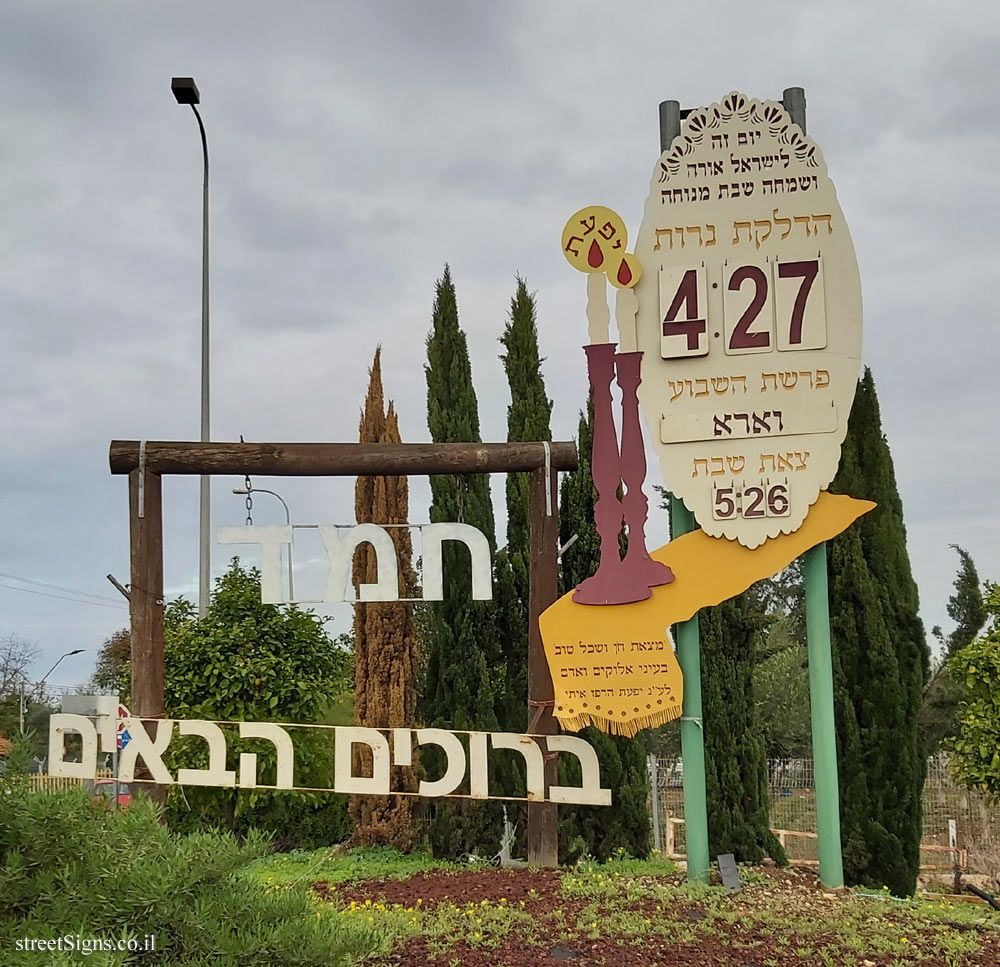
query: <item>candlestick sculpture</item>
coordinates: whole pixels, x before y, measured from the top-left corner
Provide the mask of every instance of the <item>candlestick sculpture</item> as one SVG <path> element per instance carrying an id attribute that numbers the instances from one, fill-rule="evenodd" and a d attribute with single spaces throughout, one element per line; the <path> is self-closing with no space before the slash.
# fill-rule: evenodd
<path id="1" fill-rule="evenodd" d="M 642 489 L 646 467 L 637 400 L 642 354 L 636 350 L 635 314 L 638 306 L 632 289 L 641 275 L 641 266 L 635 256 L 627 253 L 627 230 L 621 217 L 603 206 L 591 206 L 574 214 L 563 229 L 563 253 L 575 268 L 588 273 L 587 312 L 590 343 L 585 348 L 594 405 L 592 476 L 598 496 L 594 513 L 601 544 L 598 572 L 580 584 L 572 598 L 578 604 L 608 605 L 632 603 L 650 597 L 652 588 L 673 581 L 671 569 L 649 558 L 644 538 L 649 503 Z M 609 339 L 607 284 L 609 278 L 618 290 L 616 316 L 623 353 Z M 614 422 L 611 385 L 616 376 L 623 395 L 621 450 Z M 620 553 L 620 538 L 623 521 L 628 527 L 628 550 L 623 560 Z M 625 486 L 624 497 L 618 498 L 621 484 Z"/>

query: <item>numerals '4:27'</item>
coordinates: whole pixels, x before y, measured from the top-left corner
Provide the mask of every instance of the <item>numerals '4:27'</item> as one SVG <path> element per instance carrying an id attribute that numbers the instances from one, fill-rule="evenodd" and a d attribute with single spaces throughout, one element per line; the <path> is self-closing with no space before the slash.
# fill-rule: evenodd
<path id="1" fill-rule="evenodd" d="M 711 338 L 722 338 L 724 351 L 729 355 L 782 351 L 821 349 L 826 346 L 826 321 L 822 261 L 817 259 L 784 262 L 772 261 L 731 266 L 727 262 L 722 268 L 722 325 L 709 318 L 705 267 L 679 269 L 664 266 L 660 273 L 660 303 L 662 314 L 661 357 L 672 358 L 707 355 Z"/>

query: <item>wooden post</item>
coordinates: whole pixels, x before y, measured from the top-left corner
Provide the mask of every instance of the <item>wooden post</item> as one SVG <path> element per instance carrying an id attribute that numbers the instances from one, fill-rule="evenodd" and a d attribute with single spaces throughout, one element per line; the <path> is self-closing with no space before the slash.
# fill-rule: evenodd
<path id="1" fill-rule="evenodd" d="M 555 470 L 542 467 L 531 472 L 529 510 L 530 524 L 529 621 L 528 659 L 528 734 L 553 735 L 559 730 L 553 714 L 554 690 L 544 652 L 538 620 L 540 615 L 558 597 L 558 544 L 557 475 Z M 555 803 L 528 803 L 527 812 L 527 858 L 531 865 L 543 867 L 558 866 L 558 809 Z M 545 753 L 545 789 L 557 783 L 556 753 Z"/>
<path id="2" fill-rule="evenodd" d="M 661 852 L 663 848 L 660 815 L 660 804 L 658 758 L 656 755 L 650 754 L 647 758 L 648 772 L 651 791 L 651 808 L 653 827 L 654 847 L 657 852 Z"/>
<path id="3" fill-rule="evenodd" d="M 158 719 L 164 716 L 164 627 L 161 475 L 136 469 L 129 473 L 131 584 L 130 591 L 132 686 L 130 710 L 133 716 L 148 719 Z M 165 789 L 158 785 L 146 786 L 150 796 L 162 803 L 165 797 Z M 148 779 L 151 774 L 140 759 L 136 765 L 136 779 Z M 153 732 L 153 723 L 146 723 L 147 731 Z"/>

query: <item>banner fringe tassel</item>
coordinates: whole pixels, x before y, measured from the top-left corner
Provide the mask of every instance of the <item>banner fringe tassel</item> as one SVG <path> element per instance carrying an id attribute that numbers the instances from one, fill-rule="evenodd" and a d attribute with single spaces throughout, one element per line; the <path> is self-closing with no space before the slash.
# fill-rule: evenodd
<path id="1" fill-rule="evenodd" d="M 657 727 L 682 716 L 682 706 L 675 705 L 656 710 L 644 715 L 636 716 L 627 720 L 618 720 L 592 713 L 581 713 L 570 716 L 555 715 L 563 729 L 570 732 L 577 732 L 587 726 L 592 726 L 607 734 L 634 737 L 641 729 Z"/>

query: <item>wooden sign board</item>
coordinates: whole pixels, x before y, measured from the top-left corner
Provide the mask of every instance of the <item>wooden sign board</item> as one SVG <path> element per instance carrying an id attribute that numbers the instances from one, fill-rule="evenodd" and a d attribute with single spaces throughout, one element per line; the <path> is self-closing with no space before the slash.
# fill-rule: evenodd
<path id="1" fill-rule="evenodd" d="M 734 539 L 750 549 L 777 535 L 794 532 L 836 472 L 859 371 L 862 327 L 860 280 L 853 244 L 820 150 L 791 120 L 781 104 L 732 93 L 717 104 L 690 113 L 682 131 L 656 165 L 636 245 L 645 272 L 636 287 L 638 348 L 643 354 L 640 401 L 667 488 L 684 501 L 706 534 Z"/>

